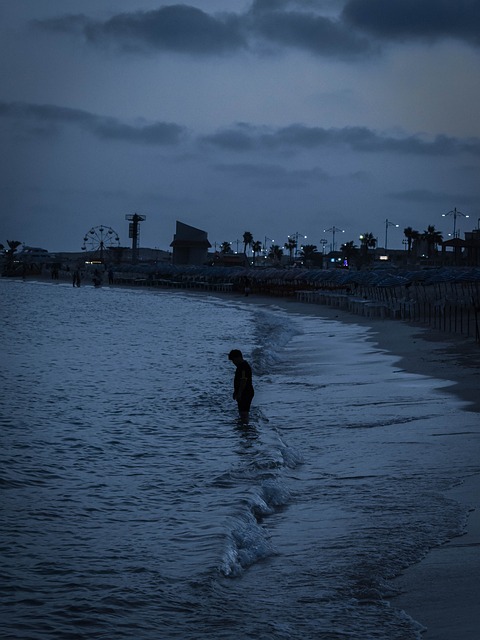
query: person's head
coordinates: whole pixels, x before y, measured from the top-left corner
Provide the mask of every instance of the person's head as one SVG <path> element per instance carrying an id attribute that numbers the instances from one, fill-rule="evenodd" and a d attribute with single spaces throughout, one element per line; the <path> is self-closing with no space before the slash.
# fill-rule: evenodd
<path id="1" fill-rule="evenodd" d="M 234 349 L 233 351 L 232 349 L 228 355 L 228 359 L 235 363 L 236 362 L 241 361 L 243 358 L 242 352 L 238 349 Z"/>

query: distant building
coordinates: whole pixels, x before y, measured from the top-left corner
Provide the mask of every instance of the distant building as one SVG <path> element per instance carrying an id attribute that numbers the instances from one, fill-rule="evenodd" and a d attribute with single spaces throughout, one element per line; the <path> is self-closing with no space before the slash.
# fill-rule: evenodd
<path id="1" fill-rule="evenodd" d="M 21 252 L 15 254 L 15 260 L 31 264 L 43 264 L 47 263 L 52 262 L 52 255 L 46 249 L 34 247 L 24 246 Z"/>
<path id="2" fill-rule="evenodd" d="M 467 264 L 470 266 L 480 266 L 480 227 L 479 229 L 475 229 L 470 232 L 465 232 L 465 245 Z"/>
<path id="3" fill-rule="evenodd" d="M 146 263 L 146 264 L 171 263 L 171 253 L 157 248 L 149 248 L 139 247 L 137 250 L 137 262 L 141 264 Z M 132 249 L 128 247 L 110 247 L 104 252 L 103 261 L 105 265 L 112 266 L 132 263 Z M 81 251 L 83 252 L 58 252 L 55 254 L 58 262 L 65 264 L 76 264 L 78 265 L 91 263 L 91 261 L 100 262 L 99 257 L 95 252 Z"/>
<path id="4" fill-rule="evenodd" d="M 208 250 L 211 246 L 207 236 L 207 232 L 201 230 L 177 221 L 176 224 L 176 232 L 174 235 L 174 239 L 170 245 L 173 250 L 172 262 L 176 265 L 201 265 L 206 263 L 208 258 Z"/>
<path id="5" fill-rule="evenodd" d="M 227 253 L 215 252 L 212 259 L 210 255 L 209 260 L 214 266 L 218 266 L 247 267 L 249 264 L 248 260 L 245 254 L 241 253 Z"/>

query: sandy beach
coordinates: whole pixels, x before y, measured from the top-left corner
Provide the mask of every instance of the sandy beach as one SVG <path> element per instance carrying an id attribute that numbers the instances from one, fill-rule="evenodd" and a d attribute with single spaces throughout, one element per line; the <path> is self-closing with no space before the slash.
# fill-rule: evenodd
<path id="1" fill-rule="evenodd" d="M 424 627 L 423 636 L 428 640 L 478 640 L 480 625 L 480 599 L 478 592 L 480 563 L 480 475 L 470 476 L 462 485 L 448 492 L 449 497 L 466 506 L 470 511 L 464 535 L 430 551 L 426 558 L 406 571 L 395 582 L 395 586 L 401 593 L 391 604 L 403 610 Z M 453 394 L 465 403 L 465 410 L 480 413 L 480 346 L 472 340 L 422 327 L 411 325 L 399 320 L 366 318 L 320 305 L 301 303 L 290 299 L 253 296 L 235 298 L 247 303 L 279 307 L 294 313 L 309 314 L 346 323 L 353 323 L 371 328 L 371 340 L 387 352 L 399 356 L 398 366 L 405 371 L 438 379 L 451 382 L 451 386 L 442 386 L 442 390 Z"/>

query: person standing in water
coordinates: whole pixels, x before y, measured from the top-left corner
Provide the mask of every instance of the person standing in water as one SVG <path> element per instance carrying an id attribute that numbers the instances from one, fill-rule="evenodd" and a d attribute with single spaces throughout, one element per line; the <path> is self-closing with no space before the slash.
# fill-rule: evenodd
<path id="1" fill-rule="evenodd" d="M 241 350 L 235 349 L 229 352 L 228 358 L 236 366 L 236 370 L 234 380 L 234 388 L 233 399 L 237 401 L 238 409 L 242 421 L 248 422 L 250 406 L 254 395 L 254 390 L 252 380 L 252 371 L 248 362 L 244 360 Z"/>

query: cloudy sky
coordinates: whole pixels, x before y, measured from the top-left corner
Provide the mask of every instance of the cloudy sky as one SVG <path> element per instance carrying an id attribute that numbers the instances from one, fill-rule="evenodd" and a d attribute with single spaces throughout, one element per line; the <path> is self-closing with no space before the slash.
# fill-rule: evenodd
<path id="1" fill-rule="evenodd" d="M 93 226 L 108 225 L 119 234 L 122 245 L 129 246 L 127 215 L 137 212 L 147 217 L 141 228 L 141 246 L 168 248 L 178 220 L 205 230 L 212 244 L 239 240 L 249 230 L 256 239 L 283 245 L 289 234 L 308 235 L 308 243 L 332 242 L 335 227 L 337 246 L 369 231 L 384 245 L 387 221 L 401 225 L 397 229 L 388 223 L 388 247 L 402 249 L 403 229 L 410 226 L 422 232 L 431 223 L 446 236 L 453 231 L 453 216 L 441 217 L 455 208 L 470 217 L 457 216 L 457 231 L 476 228 L 480 214 L 480 0 L 185 0 L 184 5 L 157 0 L 1 0 L 0 5 L 0 129 L 2 149 L 0 179 L 0 242 L 13 239 L 52 251 L 81 249 L 85 233 Z"/>

